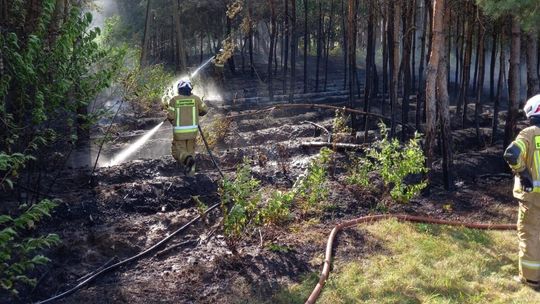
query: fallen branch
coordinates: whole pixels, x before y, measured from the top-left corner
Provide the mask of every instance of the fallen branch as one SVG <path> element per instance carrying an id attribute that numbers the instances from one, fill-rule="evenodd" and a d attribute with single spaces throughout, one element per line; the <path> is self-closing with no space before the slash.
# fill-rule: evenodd
<path id="1" fill-rule="evenodd" d="M 186 241 L 172 245 L 171 246 L 166 248 L 161 251 L 157 252 L 155 256 L 158 257 L 159 257 L 167 253 L 176 248 L 181 247 L 190 243 L 196 242 L 193 240 L 189 240 L 187 241 Z"/>
<path id="2" fill-rule="evenodd" d="M 321 125 L 313 122 L 308 121 L 304 121 L 301 123 L 305 123 L 310 124 L 325 131 L 328 135 L 328 143 L 331 143 L 332 139 L 332 134 L 328 129 Z"/>
<path id="3" fill-rule="evenodd" d="M 366 145 L 353 144 L 347 143 L 341 143 L 321 142 L 303 142 L 299 144 L 303 147 L 319 147 L 317 148 L 324 147 L 334 148 L 349 149 L 365 149 Z"/>
<path id="4" fill-rule="evenodd" d="M 227 119 L 239 118 L 254 115 L 261 114 L 272 111 L 278 109 L 316 109 L 337 110 L 341 110 L 345 112 L 350 113 L 378 118 L 387 122 L 392 122 L 391 118 L 389 118 L 379 114 L 343 107 L 339 107 L 323 104 L 277 104 L 270 107 L 265 108 L 253 111 L 246 113 L 241 113 L 228 116 L 224 117 Z M 416 130 L 413 126 L 397 121 L 394 122 L 400 125 L 411 130 Z"/>

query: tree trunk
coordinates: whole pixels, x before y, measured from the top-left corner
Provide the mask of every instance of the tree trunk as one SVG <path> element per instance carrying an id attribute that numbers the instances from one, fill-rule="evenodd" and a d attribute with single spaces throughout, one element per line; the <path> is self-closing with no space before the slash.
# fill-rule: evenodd
<path id="1" fill-rule="evenodd" d="M 530 98 L 540 93 L 539 80 L 537 67 L 538 59 L 538 37 L 537 32 L 534 31 L 527 34 L 528 41 L 527 46 L 527 97 Z"/>
<path id="2" fill-rule="evenodd" d="M 367 40 L 367 47 L 365 63 L 366 69 L 365 74 L 364 99 L 364 112 L 369 112 L 370 106 L 370 100 L 374 82 L 373 79 L 375 50 L 374 19 L 373 3 L 368 3 L 368 17 Z M 367 142 L 368 136 L 369 124 L 369 120 L 367 116 L 364 116 L 364 120 L 363 124 L 364 128 L 364 141 Z"/>
<path id="3" fill-rule="evenodd" d="M 331 45 L 333 41 L 333 29 L 334 23 L 333 25 L 334 9 L 334 0 L 331 0 L 330 12 L 329 23 L 327 31 L 326 55 L 325 60 L 325 74 L 324 87 L 324 91 L 328 90 L 327 89 L 328 79 L 328 72 L 329 58 L 331 49 Z"/>
<path id="4" fill-rule="evenodd" d="M 289 103 L 293 103 L 294 99 L 296 84 L 296 61 L 298 45 L 297 33 L 296 22 L 296 0 L 291 0 L 291 75 L 290 86 L 289 99 Z"/>
<path id="5" fill-rule="evenodd" d="M 253 41 L 254 37 L 253 32 L 253 26 L 252 22 L 253 10 L 251 3 L 251 0 L 247 0 L 248 11 L 249 25 L 248 36 L 249 42 L 248 46 L 249 50 L 250 70 L 250 73 L 253 78 L 255 76 L 254 55 L 254 50 Z"/>
<path id="6" fill-rule="evenodd" d="M 356 0 L 348 0 L 348 27 L 347 31 L 348 41 L 348 52 L 349 56 L 348 60 L 349 68 L 349 104 L 350 108 L 355 109 L 354 95 L 355 93 L 356 75 L 356 32 L 355 30 L 356 26 L 355 22 L 356 18 Z M 351 125 L 354 131 L 356 127 L 355 118 L 353 114 L 351 121 Z"/>
<path id="7" fill-rule="evenodd" d="M 285 39 L 284 52 L 284 56 L 283 79 L 283 95 L 287 94 L 287 81 L 288 63 L 289 55 L 290 35 L 290 31 L 289 24 L 290 20 L 289 11 L 289 0 L 284 0 L 285 9 L 284 18 L 284 27 L 285 25 L 284 31 Z"/>
<path id="8" fill-rule="evenodd" d="M 492 46 L 490 64 L 490 100 L 493 101 L 495 97 L 495 74 L 496 62 L 497 48 L 498 28 L 495 26 L 493 30 L 492 37 Z"/>
<path id="9" fill-rule="evenodd" d="M 464 56 L 464 62 L 462 68 L 461 86 L 458 100 L 456 117 L 459 119 L 462 115 L 461 122 L 461 126 L 464 126 L 466 121 L 467 115 L 467 108 L 468 104 L 467 100 L 469 88 L 470 78 L 471 55 L 472 53 L 472 40 L 473 32 L 471 22 L 466 20 L 465 31 L 467 35 L 466 40 L 466 48 Z"/>
<path id="10" fill-rule="evenodd" d="M 182 71 L 186 70 L 186 56 L 184 43 L 182 30 L 180 20 L 180 0 L 175 0 L 176 4 L 174 11 L 173 9 L 173 13 L 175 24 L 175 28 L 177 44 L 177 61 L 178 63 L 177 70 Z"/>
<path id="11" fill-rule="evenodd" d="M 275 45 L 276 35 L 276 14 L 275 9 L 274 0 L 268 0 L 268 4 L 270 9 L 271 14 L 270 35 L 270 49 L 268 53 L 268 63 L 267 74 L 269 97 L 270 101 L 272 102 L 274 98 L 273 83 L 273 79 L 272 66 L 274 58 L 273 59 Z"/>
<path id="12" fill-rule="evenodd" d="M 485 72 L 484 74 L 485 66 L 485 46 L 484 48 L 485 40 L 485 32 L 481 26 L 479 28 L 479 33 L 478 41 L 479 39 L 478 52 L 478 56 L 477 60 L 479 73 L 478 74 L 478 81 L 476 89 L 475 117 L 475 125 L 477 140 L 480 146 L 484 144 L 480 130 L 480 125 L 479 116 L 482 109 L 482 100 L 483 94 L 484 80 Z"/>
<path id="13" fill-rule="evenodd" d="M 443 31 L 444 38 L 440 52 L 440 60 L 437 75 L 437 106 L 439 118 L 441 134 L 442 164 L 444 183 L 445 190 L 452 190 L 454 185 L 453 182 L 453 169 L 452 133 L 450 121 L 449 105 L 448 82 L 448 67 L 449 59 L 448 55 L 449 45 L 449 38 L 446 31 Z M 447 27 L 450 22 L 450 10 L 445 10 L 443 23 L 443 28 Z"/>
<path id="14" fill-rule="evenodd" d="M 415 120 L 416 130 L 420 130 L 420 126 L 422 121 L 422 110 L 424 105 L 423 101 L 425 100 L 425 83 L 424 70 L 426 54 L 426 39 L 428 32 L 428 12 L 431 8 L 431 4 L 430 0 L 426 0 L 424 4 L 423 27 L 421 41 L 421 47 L 420 62 L 418 74 L 418 91 Z"/>
<path id="15" fill-rule="evenodd" d="M 520 94 L 520 67 L 521 45 L 521 30 L 519 21 L 514 18 L 512 21 L 511 53 L 510 60 L 509 85 L 509 98 L 508 113 L 505 126 L 504 147 L 508 146 L 516 134 L 516 122 L 518 114 L 518 109 Z"/>
<path id="16" fill-rule="evenodd" d="M 318 0 L 319 11 L 317 37 L 317 45 L 316 72 L 316 76 L 315 91 L 319 93 L 320 68 L 320 66 L 322 54 L 323 40 L 324 40 L 323 35 L 323 23 L 322 4 L 321 0 Z"/>
<path id="17" fill-rule="evenodd" d="M 304 0 L 304 56 L 303 54 L 304 60 L 304 65 L 303 69 L 304 77 L 304 93 L 308 93 L 308 75 L 307 71 L 308 61 L 308 46 L 309 42 L 308 23 L 308 1 L 310 0 Z"/>
<path id="18" fill-rule="evenodd" d="M 405 1 L 403 19 L 403 56 L 401 64 L 404 76 L 403 89 L 402 112 L 402 124 L 408 124 L 409 120 L 410 97 L 411 79 L 411 56 L 412 40 L 413 24 L 412 19 L 414 0 L 412 2 L 408 1 Z M 407 137 L 407 129 L 402 129 L 402 141 L 405 141 Z"/>
<path id="19" fill-rule="evenodd" d="M 382 115 L 385 115 L 385 110 L 386 98 L 388 91 L 388 84 L 389 80 L 388 69 L 388 63 L 389 59 L 388 52 L 388 21 L 387 15 L 388 9 L 387 4 L 383 4 L 386 6 L 383 8 L 386 12 L 382 14 L 383 16 L 382 24 L 383 28 L 382 41 L 382 52 L 383 66 L 382 68 L 383 86 L 381 102 L 381 111 Z"/>
<path id="20" fill-rule="evenodd" d="M 444 22 L 445 0 L 434 0 L 433 5 L 432 45 L 430 59 L 427 68 L 426 99 L 426 117 L 427 121 L 426 130 L 426 140 L 425 145 L 426 153 L 426 165 L 429 170 L 428 177 L 431 182 L 433 176 L 432 172 L 434 157 L 434 150 L 436 134 L 436 93 L 438 69 L 440 66 L 440 58 L 443 53 L 445 42 Z M 447 73 L 439 73 L 443 75 Z"/>
<path id="21" fill-rule="evenodd" d="M 150 16 L 151 8 L 151 0 L 147 0 L 147 4 L 145 22 L 145 26 L 143 34 L 142 48 L 141 50 L 140 67 L 144 67 L 148 65 L 148 49 L 150 37 L 151 20 Z"/>
<path id="22" fill-rule="evenodd" d="M 399 79 L 400 73 L 400 39 L 401 7 L 401 0 L 395 0 L 393 4 L 389 5 L 394 8 L 393 9 L 390 15 L 390 22 L 394 22 L 392 27 L 393 31 L 392 35 L 393 39 L 392 66 L 392 77 L 390 89 L 391 93 L 391 121 L 392 121 L 390 133 L 392 137 L 395 136 L 396 122 L 396 114 L 397 110 L 396 106 L 398 101 Z"/>
<path id="23" fill-rule="evenodd" d="M 504 48 L 504 35 L 501 31 L 500 41 L 499 62 L 499 71 L 498 78 L 497 93 L 494 102 L 494 110 L 492 126 L 492 131 L 491 144 L 493 145 L 497 137 L 499 124 L 499 114 L 501 97 L 503 93 L 504 77 L 504 72 L 506 68 L 506 62 Z"/>
<path id="24" fill-rule="evenodd" d="M 345 0 L 341 0 L 341 14 L 342 26 L 343 42 L 342 46 L 343 52 L 343 60 L 344 66 L 343 64 L 344 74 L 344 85 L 343 89 L 345 90 L 347 89 L 348 73 L 348 38 L 345 15 L 346 13 L 344 5 Z"/>

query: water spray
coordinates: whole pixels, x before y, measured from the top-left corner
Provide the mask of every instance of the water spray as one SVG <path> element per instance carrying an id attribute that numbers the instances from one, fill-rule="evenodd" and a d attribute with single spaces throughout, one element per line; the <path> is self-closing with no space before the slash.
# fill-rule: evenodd
<path id="1" fill-rule="evenodd" d="M 104 166 L 115 166 L 120 164 L 137 151 L 156 133 L 166 120 L 164 120 L 140 138 L 135 142 L 122 151 Z M 171 85 L 167 87 L 162 97 L 162 102 L 165 103 L 171 98 L 175 96 L 175 88 L 178 82 L 182 80 L 189 80 L 194 77 L 212 61 L 216 57 L 213 56 L 199 66 L 195 71 L 188 76 L 182 76 L 176 79 Z"/>
<path id="2" fill-rule="evenodd" d="M 121 152 L 115 157 L 106 164 L 106 166 L 114 166 L 119 164 L 126 160 L 130 156 L 141 148 L 159 129 L 165 121 L 159 122 L 159 124 L 149 131 L 126 149 Z"/>

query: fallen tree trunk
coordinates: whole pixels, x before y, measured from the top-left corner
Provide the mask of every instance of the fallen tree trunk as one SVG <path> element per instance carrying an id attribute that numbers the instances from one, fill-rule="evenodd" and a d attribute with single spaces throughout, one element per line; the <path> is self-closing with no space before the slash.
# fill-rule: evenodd
<path id="1" fill-rule="evenodd" d="M 336 111 L 337 110 L 343 110 L 344 112 L 361 115 L 365 115 L 371 117 L 380 119 L 387 122 L 391 122 L 391 119 L 376 113 L 372 113 L 348 108 L 344 107 L 339 107 L 323 104 L 277 104 L 270 107 L 257 110 L 246 113 L 242 113 L 226 116 L 225 119 L 231 119 L 244 117 L 248 116 L 261 114 L 275 110 L 280 109 L 323 109 Z M 414 131 L 416 129 L 412 126 L 395 121 L 395 123 Z"/>
<path id="2" fill-rule="evenodd" d="M 361 149 L 365 149 L 367 145 L 354 144 L 346 143 L 316 142 L 302 142 L 299 144 L 303 147 L 327 147 L 331 148 L 350 149 L 357 149 L 355 150 Z"/>

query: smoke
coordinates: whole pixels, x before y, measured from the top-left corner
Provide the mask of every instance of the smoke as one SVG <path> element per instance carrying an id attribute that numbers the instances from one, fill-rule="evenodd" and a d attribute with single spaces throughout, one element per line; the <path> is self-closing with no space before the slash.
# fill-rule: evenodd
<path id="1" fill-rule="evenodd" d="M 89 11 L 93 14 L 93 18 L 92 27 L 100 27 L 102 28 L 104 24 L 106 19 L 113 16 L 118 13 L 118 6 L 116 1 L 110 0 L 94 0 L 95 7 Z"/>

